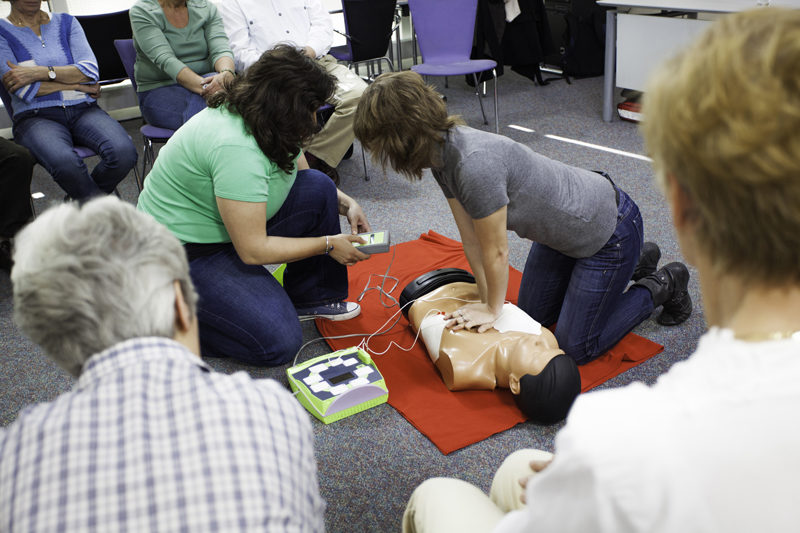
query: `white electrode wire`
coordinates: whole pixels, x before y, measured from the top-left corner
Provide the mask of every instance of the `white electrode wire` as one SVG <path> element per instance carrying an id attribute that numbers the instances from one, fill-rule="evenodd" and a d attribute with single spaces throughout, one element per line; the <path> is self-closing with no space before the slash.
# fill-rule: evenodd
<path id="1" fill-rule="evenodd" d="M 392 245 L 392 257 L 384 274 L 378 277 L 382 278 L 380 286 L 370 287 L 370 283 L 373 276 L 379 276 L 376 274 L 370 274 L 364 288 L 357 299 L 359 303 L 370 290 L 379 290 L 379 301 L 383 307 L 389 309 L 398 305 L 398 310 L 383 323 L 378 329 L 371 333 L 358 333 L 316 338 L 304 343 L 295 354 L 292 365 L 295 366 L 300 355 L 307 347 L 317 342 L 338 339 L 361 337 L 361 341 L 357 345 L 373 355 L 385 355 L 393 346 L 403 351 L 407 352 L 413 349 L 417 342 L 421 331 L 417 331 L 414 340 L 410 346 L 406 348 L 401 346 L 394 341 L 390 341 L 383 351 L 373 351 L 368 343 L 375 337 L 387 334 L 399 323 L 404 308 L 412 304 L 417 300 L 408 301 L 403 307 L 399 307 L 399 302 L 390 294 L 396 290 L 400 279 L 388 275 L 396 255 L 396 245 Z M 480 303 L 480 300 L 469 300 L 448 296 L 427 300 L 429 302 L 434 302 L 442 300 L 455 300 L 466 303 Z M 386 292 L 385 287 L 387 278 L 394 280 L 394 285 Z M 444 312 L 440 310 L 430 310 L 423 319 L 434 313 Z M 391 304 L 385 303 L 384 297 L 390 299 Z M 309 316 L 306 320 L 314 318 Z"/>
<path id="2" fill-rule="evenodd" d="M 409 352 L 416 343 L 419 336 L 419 331 L 410 347 L 404 348 L 393 341 L 390 342 L 386 349 L 380 352 L 376 351 L 372 351 L 369 347 L 369 341 L 374 337 L 384 335 L 388 333 L 396 326 L 400 319 L 402 311 L 401 307 L 381 325 L 378 329 L 371 333 L 358 333 L 324 337 L 319 337 L 306 342 L 299 348 L 294 357 L 292 366 L 296 365 L 300 354 L 309 346 L 315 343 L 322 341 L 349 338 L 360 337 L 359 347 L 363 346 L 365 350 L 375 355 L 384 355 L 388 350 L 393 345 L 403 351 Z M 479 303 L 479 300 L 468 300 L 460 298 L 446 296 L 426 301 L 433 302 L 444 300 L 455 300 L 466 303 Z M 411 300 L 405 304 L 404 308 L 412 304 L 417 300 Z M 396 319 L 387 329 L 386 326 L 394 319 Z"/>
<path id="3" fill-rule="evenodd" d="M 358 297 L 356 302 L 361 302 L 368 291 L 372 290 L 379 290 L 379 301 L 384 308 L 392 308 L 395 304 L 399 306 L 399 302 L 390 294 L 395 291 L 399 283 L 399 279 L 388 275 L 396 255 L 396 244 L 392 248 L 392 256 L 388 265 L 385 273 L 381 276 L 382 280 L 379 287 L 370 287 L 371 280 L 374 274 L 370 273 L 364 288 Z M 394 285 L 387 292 L 385 289 L 385 284 L 388 277 L 394 280 Z M 392 303 L 388 306 L 383 300 L 383 296 L 388 297 Z"/>
<path id="4" fill-rule="evenodd" d="M 368 336 L 365 340 L 365 346 L 369 349 L 369 342 L 373 337 L 382 335 L 389 332 L 396 325 L 399 320 L 399 316 L 397 319 L 385 332 L 381 332 L 384 326 L 395 316 L 403 310 L 399 310 L 391 317 L 374 333 Z M 376 355 L 383 355 L 393 346 L 403 351 L 409 352 L 415 345 L 418 339 L 420 332 L 418 331 L 412 344 L 407 348 L 403 347 L 391 340 L 386 348 L 380 352 L 376 351 L 372 352 Z M 448 296 L 447 296 L 426 300 L 428 302 L 435 302 L 443 300 L 454 300 L 466 303 L 479 303 L 479 300 L 469 300 Z M 406 303 L 406 306 L 416 301 L 416 299 Z M 425 317 L 430 316 L 430 313 L 426 313 Z M 435 312 L 442 312 L 438 310 Z"/>

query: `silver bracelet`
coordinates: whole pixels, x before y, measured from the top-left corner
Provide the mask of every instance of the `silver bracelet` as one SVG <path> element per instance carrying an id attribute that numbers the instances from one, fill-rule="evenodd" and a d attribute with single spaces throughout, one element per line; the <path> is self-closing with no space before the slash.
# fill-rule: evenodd
<path id="1" fill-rule="evenodd" d="M 326 242 L 326 246 L 325 255 L 328 255 L 330 251 L 331 251 L 335 248 L 333 246 L 329 244 L 329 236 L 327 235 L 325 236 Z"/>

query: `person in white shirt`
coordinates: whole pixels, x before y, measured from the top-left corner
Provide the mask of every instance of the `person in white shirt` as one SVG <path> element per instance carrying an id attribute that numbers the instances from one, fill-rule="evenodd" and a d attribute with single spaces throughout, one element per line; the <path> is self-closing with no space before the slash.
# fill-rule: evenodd
<path id="1" fill-rule="evenodd" d="M 322 128 L 304 149 L 310 166 L 326 173 L 337 183 L 339 178 L 336 168 L 354 141 L 353 120 L 358 101 L 366 87 L 366 83 L 352 71 L 340 64 L 329 53 L 333 38 L 333 28 L 329 13 L 322 7 L 321 0 L 224 0 L 217 3 L 235 60 L 237 71 L 242 71 L 251 65 L 265 52 L 279 43 L 292 43 L 312 58 L 316 58 L 323 67 L 338 80 L 333 102 L 334 112 Z"/>
<path id="2" fill-rule="evenodd" d="M 800 429 L 796 423 L 800 400 L 800 235 L 800 56 L 800 10 L 766 8 L 724 16 L 691 46 L 660 69 L 645 92 L 643 133 L 659 180 L 668 201 L 682 253 L 697 268 L 709 331 L 701 337 L 696 353 L 676 365 L 651 388 L 639 382 L 620 389 L 595 392 L 578 397 L 555 443 L 555 455 L 535 450 L 516 451 L 503 463 L 494 479 L 490 497 L 464 481 L 442 478 L 427 480 L 413 492 L 404 516 L 404 531 L 587 532 L 782 532 L 796 529 L 800 519 L 800 454 Z M 519 500 L 525 484 L 525 505 Z"/>

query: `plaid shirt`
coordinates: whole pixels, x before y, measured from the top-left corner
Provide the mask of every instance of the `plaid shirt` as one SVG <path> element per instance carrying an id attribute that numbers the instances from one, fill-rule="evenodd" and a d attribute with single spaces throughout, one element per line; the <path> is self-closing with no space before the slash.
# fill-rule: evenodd
<path id="1" fill-rule="evenodd" d="M 73 390 L 48 403 L 27 408 L 11 426 L 0 430 L 0 532 L 23 531 L 287 531 L 300 532 L 323 531 L 324 502 L 319 496 L 311 424 L 298 402 L 274 380 L 254 380 L 242 372 L 231 375 L 212 372 L 201 360 L 174 341 L 163 338 L 142 338 L 122 342 L 90 358 Z"/>

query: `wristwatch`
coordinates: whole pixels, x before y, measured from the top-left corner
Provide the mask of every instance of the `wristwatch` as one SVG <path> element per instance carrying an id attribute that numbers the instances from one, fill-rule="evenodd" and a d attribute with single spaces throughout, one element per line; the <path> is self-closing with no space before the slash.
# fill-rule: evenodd
<path id="1" fill-rule="evenodd" d="M 51 81 L 56 79 L 56 73 L 53 66 L 48 66 L 48 77 Z"/>

